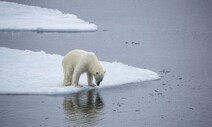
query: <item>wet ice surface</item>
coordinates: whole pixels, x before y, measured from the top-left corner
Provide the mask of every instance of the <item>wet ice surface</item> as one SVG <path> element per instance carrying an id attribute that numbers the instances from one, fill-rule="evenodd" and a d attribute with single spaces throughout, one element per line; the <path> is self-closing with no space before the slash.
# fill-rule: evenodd
<path id="1" fill-rule="evenodd" d="M 158 73 L 162 78 L 158 81 L 125 85 L 121 87 L 110 88 L 102 90 L 92 91 L 85 91 L 81 93 L 65 96 L 0 96 L 0 113 L 1 117 L 0 122 L 0 126 L 10 127 L 11 126 L 29 127 L 40 126 L 95 126 L 138 126 L 156 127 L 172 126 L 177 127 L 181 126 L 186 127 L 210 127 L 212 124 L 211 120 L 212 116 L 211 106 L 212 76 L 212 59 L 211 55 L 212 43 L 211 45 L 212 33 L 211 5 L 210 1 L 172 1 L 161 0 L 157 1 L 103 1 L 91 1 L 85 4 L 84 1 L 72 2 L 63 4 L 59 1 L 51 1 L 51 5 L 47 2 L 33 1 L 17 1 L 19 2 L 49 8 L 55 8 L 64 12 L 71 12 L 81 17 L 87 21 L 91 21 L 99 26 L 99 31 L 94 33 L 66 34 L 61 34 L 53 33 L 49 34 L 23 33 L 0 33 L 0 46 L 24 50 L 40 51 L 43 50 L 48 53 L 60 54 L 63 55 L 72 49 L 79 48 L 96 52 L 98 57 L 103 60 L 111 62 L 116 60 L 131 65 L 141 68 L 148 68 Z M 97 3 L 102 6 L 96 6 Z M 86 114 L 92 118 L 86 117 Z"/>

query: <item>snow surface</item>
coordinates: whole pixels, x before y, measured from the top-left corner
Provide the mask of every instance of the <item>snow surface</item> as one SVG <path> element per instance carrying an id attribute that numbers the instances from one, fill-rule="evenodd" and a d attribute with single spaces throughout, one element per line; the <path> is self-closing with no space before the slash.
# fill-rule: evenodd
<path id="1" fill-rule="evenodd" d="M 77 88 L 73 86 L 62 86 L 63 77 L 62 66 L 61 62 L 64 57 L 59 55 L 53 54 L 48 54 L 42 51 L 40 52 L 34 52 L 27 50 L 23 51 L 23 50 L 12 49 L 0 47 L 0 56 L 1 60 L 0 65 L 0 94 L 47 94 L 51 95 L 72 93 L 87 89 L 91 89 L 92 88 L 87 86 L 87 79 L 84 73 L 80 79 L 80 84 L 85 86 L 82 88 Z M 125 84 L 130 83 L 146 81 L 159 79 L 159 76 L 154 72 L 150 70 L 138 68 L 126 65 L 121 63 L 115 62 L 111 63 L 102 61 L 101 62 L 103 66 L 106 71 L 105 77 L 103 81 L 97 89 L 100 88 L 111 87 Z"/>
<path id="2" fill-rule="evenodd" d="M 6 2 L 0 1 L 0 30 L 3 31 L 28 31 L 49 32 L 69 32 L 90 31 L 96 31 L 98 27 L 94 24 L 90 24 L 80 19 L 75 15 L 71 14 L 64 14 L 61 12 L 55 9 L 40 8 L 40 7 L 24 5 L 10 2 Z"/>

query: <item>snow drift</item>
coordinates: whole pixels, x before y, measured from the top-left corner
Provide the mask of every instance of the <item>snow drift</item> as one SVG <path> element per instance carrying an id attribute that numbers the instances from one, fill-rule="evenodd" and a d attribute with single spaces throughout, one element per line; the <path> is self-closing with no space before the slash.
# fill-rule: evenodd
<path id="1" fill-rule="evenodd" d="M 59 55 L 53 54 L 48 54 L 42 51 L 40 52 L 34 52 L 27 50 L 23 51 L 23 50 L 12 49 L 0 47 L 0 56 L 1 60 L 0 65 L 0 94 L 47 94 L 51 95 L 60 94 L 64 94 L 76 92 L 86 89 L 90 89 L 87 85 L 87 80 L 86 75 L 82 75 L 79 83 L 85 86 L 82 88 L 78 88 L 71 86 L 63 86 L 63 74 L 61 62 L 64 57 Z M 138 68 L 122 64 L 122 63 L 115 62 L 111 63 L 102 61 L 101 62 L 104 68 L 107 71 L 104 79 L 100 86 L 95 88 L 99 89 L 100 88 L 111 87 L 128 83 L 132 83 L 153 80 L 159 79 L 159 76 L 154 72 L 150 70 Z"/>

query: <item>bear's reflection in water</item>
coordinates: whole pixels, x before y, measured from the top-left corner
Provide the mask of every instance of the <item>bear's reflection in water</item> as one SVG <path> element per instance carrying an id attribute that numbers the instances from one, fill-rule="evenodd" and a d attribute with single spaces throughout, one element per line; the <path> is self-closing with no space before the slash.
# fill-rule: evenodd
<path id="1" fill-rule="evenodd" d="M 101 120 L 102 109 L 104 108 L 104 104 L 103 101 L 98 92 L 96 92 L 93 90 L 90 91 L 74 94 L 64 98 L 63 106 L 65 115 L 66 122 L 70 125 L 68 126 L 77 126 L 75 127 L 82 126 L 90 126 L 98 124 Z"/>

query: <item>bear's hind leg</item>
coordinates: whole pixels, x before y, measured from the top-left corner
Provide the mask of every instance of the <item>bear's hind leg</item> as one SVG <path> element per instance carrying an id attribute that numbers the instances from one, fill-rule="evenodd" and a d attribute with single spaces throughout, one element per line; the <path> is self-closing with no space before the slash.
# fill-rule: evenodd
<path id="1" fill-rule="evenodd" d="M 71 85 L 72 81 L 72 72 L 73 74 L 72 70 L 70 73 L 70 71 L 66 72 L 68 71 L 64 72 L 64 79 L 63 83 L 66 87 L 67 86 Z"/>
<path id="2" fill-rule="evenodd" d="M 79 81 L 81 73 L 76 70 L 78 69 L 75 69 L 73 73 L 72 80 L 72 85 L 78 87 L 84 87 L 81 85 L 79 85 Z"/>

